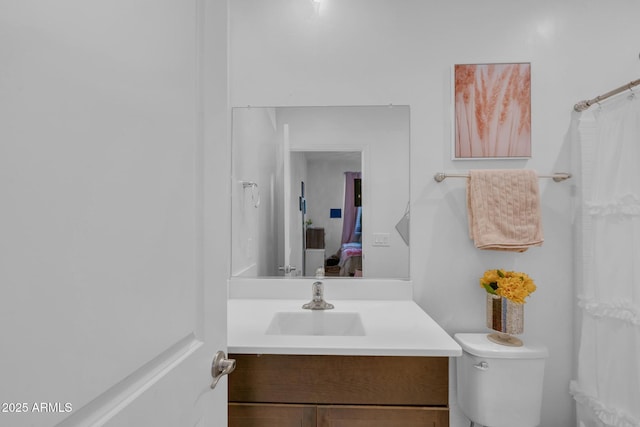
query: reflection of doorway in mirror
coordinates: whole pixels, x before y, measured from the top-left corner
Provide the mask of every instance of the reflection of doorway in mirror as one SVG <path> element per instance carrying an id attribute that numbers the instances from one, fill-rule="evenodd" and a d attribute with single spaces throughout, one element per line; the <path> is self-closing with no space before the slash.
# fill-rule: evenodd
<path id="1" fill-rule="evenodd" d="M 343 257 L 342 242 L 345 207 L 345 172 L 361 172 L 363 157 L 361 151 L 303 151 L 304 158 L 306 173 L 304 178 L 306 207 L 305 224 L 308 234 L 317 235 L 319 231 L 323 233 L 323 248 L 304 248 L 306 255 L 316 260 L 318 259 L 317 249 L 324 249 L 324 263 L 320 265 L 306 265 L 305 275 L 314 275 L 317 267 L 324 267 L 326 276 L 334 276 L 351 277 L 355 275 L 355 268 L 348 270 L 350 266 L 361 265 L 361 253 L 359 256 L 360 262 L 356 263 L 354 257 L 351 263 L 348 258 Z M 340 211 L 340 215 L 332 215 L 332 212 Z M 351 197 L 352 205 L 356 202 Z"/>

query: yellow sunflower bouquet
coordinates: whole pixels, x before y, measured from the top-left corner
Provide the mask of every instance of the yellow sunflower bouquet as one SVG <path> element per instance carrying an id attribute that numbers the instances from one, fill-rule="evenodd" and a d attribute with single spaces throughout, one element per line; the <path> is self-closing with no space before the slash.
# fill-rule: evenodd
<path id="1" fill-rule="evenodd" d="M 527 297 L 536 290 L 536 286 L 532 279 L 527 274 L 519 272 L 507 271 L 496 269 L 486 271 L 480 280 L 480 284 L 488 293 L 509 299 L 509 300 L 519 304 L 524 304 Z"/>

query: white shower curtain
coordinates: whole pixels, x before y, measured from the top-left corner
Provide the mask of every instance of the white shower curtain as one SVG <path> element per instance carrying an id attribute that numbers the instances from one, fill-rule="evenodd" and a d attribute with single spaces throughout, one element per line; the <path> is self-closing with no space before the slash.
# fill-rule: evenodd
<path id="1" fill-rule="evenodd" d="M 577 115 L 575 125 L 581 172 L 579 182 L 580 201 L 578 210 L 577 299 L 581 327 L 576 378 L 570 385 L 571 392 L 577 403 L 578 427 L 640 427 L 640 97 L 627 93 Z"/>

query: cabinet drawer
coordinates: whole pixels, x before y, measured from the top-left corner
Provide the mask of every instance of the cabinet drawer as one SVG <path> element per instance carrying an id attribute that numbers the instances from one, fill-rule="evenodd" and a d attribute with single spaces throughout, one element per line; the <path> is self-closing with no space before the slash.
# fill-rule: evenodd
<path id="1" fill-rule="evenodd" d="M 293 405 L 271 404 L 253 404 L 229 403 L 228 410 L 228 427 L 316 427 L 316 407 L 311 405 Z"/>
<path id="2" fill-rule="evenodd" d="M 306 228 L 306 249 L 325 249 L 325 237 L 324 228 Z"/>
<path id="3" fill-rule="evenodd" d="M 449 416 L 448 409 L 442 408 L 396 407 L 356 406 L 319 406 L 317 410 L 317 427 L 449 427 Z"/>
<path id="4" fill-rule="evenodd" d="M 229 356 L 237 361 L 236 370 L 229 378 L 229 402 L 257 402 L 314 404 L 379 405 L 448 406 L 448 357 L 340 356 L 284 355 L 257 355 L 233 354 Z"/>

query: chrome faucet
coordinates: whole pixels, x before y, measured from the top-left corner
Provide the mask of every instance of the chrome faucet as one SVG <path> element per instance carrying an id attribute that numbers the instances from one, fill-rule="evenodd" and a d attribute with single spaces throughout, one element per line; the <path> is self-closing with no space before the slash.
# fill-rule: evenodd
<path id="1" fill-rule="evenodd" d="M 312 284 L 312 299 L 309 303 L 303 304 L 302 309 L 321 310 L 333 309 L 335 305 L 325 302 L 323 294 L 323 284 L 321 281 L 317 281 Z"/>

